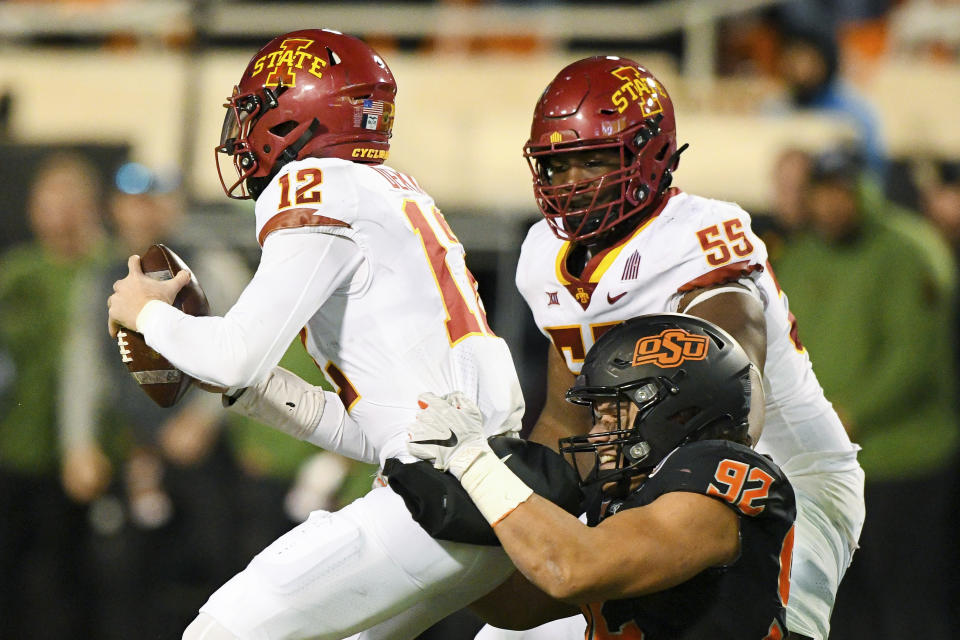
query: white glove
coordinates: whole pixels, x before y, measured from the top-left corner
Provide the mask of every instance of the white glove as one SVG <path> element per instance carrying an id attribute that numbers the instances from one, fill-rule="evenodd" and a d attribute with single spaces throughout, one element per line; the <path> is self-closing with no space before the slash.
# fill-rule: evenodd
<path id="1" fill-rule="evenodd" d="M 461 392 L 454 392 L 442 397 L 429 393 L 421 394 L 417 400 L 421 409 L 410 429 L 407 449 L 413 456 L 432 462 L 435 468 L 449 472 L 456 477 L 488 522 L 494 526 L 534 493 L 497 456 L 488 444 L 483 428 L 483 417 L 476 405 Z"/>
<path id="2" fill-rule="evenodd" d="M 484 451 L 491 451 L 483 430 L 483 417 L 477 406 L 462 392 L 456 391 L 442 397 L 429 393 L 423 393 L 417 399 L 421 409 L 409 431 L 408 451 L 415 457 L 432 462 L 434 467 L 443 471 L 448 471 L 459 480 L 467 469 Z"/>

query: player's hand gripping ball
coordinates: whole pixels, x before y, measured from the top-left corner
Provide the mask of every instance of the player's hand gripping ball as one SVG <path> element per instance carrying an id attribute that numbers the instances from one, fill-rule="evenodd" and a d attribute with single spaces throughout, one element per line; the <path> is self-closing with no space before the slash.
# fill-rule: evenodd
<path id="1" fill-rule="evenodd" d="M 163 356 L 148 346 L 141 333 L 121 327 L 117 333 L 117 342 L 122 361 L 145 393 L 161 407 L 171 407 L 179 401 L 193 382 L 192 378 L 174 366 Z M 185 270 L 191 273 L 190 281 L 177 294 L 173 306 L 191 316 L 209 316 L 209 305 L 204 292 L 193 273 L 179 256 L 163 244 L 154 244 L 141 256 L 141 267 L 144 274 L 158 280 L 171 280 L 179 271 Z"/>

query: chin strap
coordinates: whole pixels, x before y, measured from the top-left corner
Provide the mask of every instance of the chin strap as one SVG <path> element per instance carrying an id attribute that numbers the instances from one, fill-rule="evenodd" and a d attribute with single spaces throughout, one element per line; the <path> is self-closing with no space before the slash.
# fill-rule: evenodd
<path id="1" fill-rule="evenodd" d="M 672 175 L 673 169 L 669 168 L 663 172 L 657 191 L 657 201 L 661 197 L 672 184 Z M 679 158 L 682 152 L 689 148 L 689 143 L 685 143 L 675 151 L 671 156 L 667 164 L 668 167 L 676 167 L 679 161 Z"/>
<path id="2" fill-rule="evenodd" d="M 268 175 L 260 178 L 248 178 L 246 182 L 248 191 L 254 199 L 257 199 L 264 189 L 268 186 L 270 182 L 284 166 L 288 163 L 296 160 L 300 152 L 315 136 L 319 131 L 322 125 L 315 117 L 309 126 L 301 136 L 285 149 L 280 154 L 274 166 L 274 170 Z"/>
<path id="3" fill-rule="evenodd" d="M 320 123 L 315 117 L 309 126 L 299 138 L 290 145 L 279 155 L 276 167 L 281 168 L 289 162 L 295 161 L 300 152 L 313 137 L 317 134 L 321 127 Z"/>

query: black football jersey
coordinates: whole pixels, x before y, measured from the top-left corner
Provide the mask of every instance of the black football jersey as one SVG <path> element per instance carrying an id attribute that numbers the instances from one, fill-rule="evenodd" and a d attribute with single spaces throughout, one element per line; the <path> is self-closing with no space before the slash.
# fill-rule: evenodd
<path id="1" fill-rule="evenodd" d="M 685 582 L 669 589 L 640 597 L 608 601 L 583 607 L 588 623 L 586 640 L 778 640 L 786 637 L 785 606 L 788 597 L 793 541 L 793 527 L 796 514 L 794 493 L 787 479 L 773 462 L 747 447 L 723 440 L 705 440 L 682 446 L 667 456 L 638 489 L 622 501 L 610 503 L 604 517 L 610 517 L 621 510 L 647 505 L 663 494 L 675 491 L 700 493 L 722 501 L 739 515 L 741 544 L 740 555 L 729 565 L 707 569 Z"/>

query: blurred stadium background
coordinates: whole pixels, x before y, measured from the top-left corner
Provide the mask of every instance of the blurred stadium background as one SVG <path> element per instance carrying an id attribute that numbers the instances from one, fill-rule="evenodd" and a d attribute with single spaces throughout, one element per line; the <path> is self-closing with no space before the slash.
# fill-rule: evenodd
<path id="1" fill-rule="evenodd" d="M 216 245 L 239 252 L 253 266 L 257 256 L 251 204 L 224 198 L 213 163 L 224 111 L 222 105 L 253 52 L 278 33 L 305 27 L 331 28 L 363 37 L 383 54 L 398 81 L 397 117 L 389 164 L 415 176 L 436 199 L 468 251 L 468 262 L 478 279 L 494 329 L 511 344 L 534 417 L 538 406 L 546 342 L 539 336 L 512 282 L 517 256 L 527 228 L 539 218 L 522 152 L 535 99 L 562 65 L 590 54 L 622 54 L 641 62 L 661 78 L 676 103 L 679 141 L 690 143 L 674 183 L 692 193 L 738 202 L 762 223 L 775 211 L 774 166 L 782 153 L 792 147 L 815 153 L 858 138 L 858 123 L 840 113 L 792 107 L 778 61 L 784 34 L 797 27 L 817 31 L 837 46 L 840 79 L 874 111 L 884 154 L 883 187 L 890 198 L 922 215 L 925 190 L 943 182 L 960 160 L 960 3 L 941 0 L 677 0 L 606 2 L 555 0 L 405 0 L 368 2 L 188 0 L 5 0 L 0 9 L 0 250 L 30 238 L 25 211 L 30 176 L 44 156 L 58 149 L 80 150 L 95 162 L 107 191 L 116 188 L 117 169 L 130 161 L 179 186 L 187 212 L 184 242 L 200 247 Z"/>

